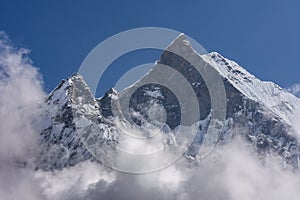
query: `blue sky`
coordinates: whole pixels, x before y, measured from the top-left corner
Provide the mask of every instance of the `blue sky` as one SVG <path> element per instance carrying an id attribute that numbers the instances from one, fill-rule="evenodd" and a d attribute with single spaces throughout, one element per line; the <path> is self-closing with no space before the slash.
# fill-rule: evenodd
<path id="1" fill-rule="evenodd" d="M 256 0 L 252 1 L 236 0 L 212 0 L 206 1 L 200 0 L 178 1 L 153 0 L 149 1 L 137 0 L 81 1 L 70 0 L 62 1 L 30 1 L 2 0 L 0 4 L 0 29 L 5 31 L 16 45 L 27 48 L 31 50 L 31 57 L 40 70 L 44 77 L 46 91 L 52 89 L 62 79 L 77 71 L 81 63 L 86 56 L 95 46 L 108 37 L 125 30 L 138 27 L 153 26 L 170 28 L 187 34 L 199 42 L 209 51 L 218 51 L 224 56 L 236 61 L 254 75 L 261 79 L 275 82 L 284 88 L 299 81 L 300 65 L 298 60 L 300 43 L 300 1 L 294 0 Z M 100 82 L 98 96 L 112 86 L 122 73 L 120 66 L 127 68 L 148 62 L 152 62 L 158 57 L 160 52 L 151 50 L 122 57 L 114 63 L 110 70 L 106 74 L 106 80 Z"/>

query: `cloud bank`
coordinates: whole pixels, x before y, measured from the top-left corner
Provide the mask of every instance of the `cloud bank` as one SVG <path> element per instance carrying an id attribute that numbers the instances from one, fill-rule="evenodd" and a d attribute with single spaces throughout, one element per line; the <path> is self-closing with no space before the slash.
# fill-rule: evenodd
<path id="1" fill-rule="evenodd" d="M 37 118 L 40 111 L 38 103 L 43 97 L 44 95 L 42 88 L 42 83 L 37 68 L 33 67 L 31 60 L 27 57 L 29 51 L 25 49 L 17 49 L 12 46 L 6 35 L 2 32 L 0 32 L 0 108 L 0 158 L 7 160 L 13 157 L 20 158 L 28 157 L 29 147 L 34 147 L 37 139 L 34 123 Z"/>
<path id="2" fill-rule="evenodd" d="M 28 50 L 24 49 L 18 49 L 13 46 L 4 32 L 0 32 L 0 120 L 0 199 L 43 199 L 37 190 L 36 192 L 37 184 L 33 178 L 33 171 L 30 171 L 25 168 L 20 168 L 17 166 L 31 165 L 37 148 L 38 139 L 38 135 L 34 124 L 38 118 L 40 111 L 38 103 L 44 95 L 42 88 L 42 83 L 37 68 L 33 67 L 31 61 L 28 57 Z"/>
<path id="3" fill-rule="evenodd" d="M 253 153 L 250 146 L 246 145 L 246 143 L 240 140 L 236 140 L 231 143 L 215 150 L 214 154 L 201 162 L 200 164 L 190 163 L 183 159 L 173 165 L 158 172 L 142 175 L 122 174 L 118 174 L 115 182 L 104 190 L 101 190 L 102 185 L 97 185 L 96 187 L 89 190 L 83 199 L 141 199 L 166 199 L 186 200 L 190 199 L 213 200 L 241 200 L 239 199 L 251 200 L 255 199 L 260 200 L 274 200 L 291 199 L 295 200 L 299 198 L 300 193 L 298 186 L 300 182 L 300 178 L 299 174 L 288 170 L 284 171 L 280 163 L 277 159 L 271 157 L 265 161 L 264 165 Z"/>
<path id="4" fill-rule="evenodd" d="M 38 148 L 39 136 L 38 126 L 44 95 L 41 76 L 28 57 L 29 50 L 15 48 L 2 31 L 0 37 L 0 146 L 0 199 L 13 200 L 17 199 L 34 200 L 77 200 L 122 199 L 126 200 L 141 199 L 146 199 L 203 200 L 254 200 L 280 200 L 285 199 L 298 200 L 300 196 L 300 191 L 298 187 L 300 183 L 300 177 L 298 172 L 293 172 L 287 169 L 283 170 L 281 163 L 275 158 L 269 157 L 263 163 L 248 144 L 241 140 L 237 139 L 216 148 L 212 154 L 200 163 L 190 162 L 183 158 L 169 167 L 153 173 L 137 175 L 116 172 L 94 162 L 87 161 L 72 167 L 66 168 L 62 170 L 45 172 L 40 170 L 34 170 L 34 159 Z"/>

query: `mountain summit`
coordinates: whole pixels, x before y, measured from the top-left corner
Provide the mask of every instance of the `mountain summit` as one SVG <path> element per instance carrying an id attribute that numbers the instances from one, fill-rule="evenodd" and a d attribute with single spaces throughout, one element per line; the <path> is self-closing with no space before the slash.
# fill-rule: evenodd
<path id="1" fill-rule="evenodd" d="M 200 160 L 202 156 L 199 152 L 204 141 L 212 141 L 212 145 L 221 145 L 228 142 L 234 137 L 238 136 L 244 138 L 252 144 L 257 153 L 264 158 L 271 154 L 280 157 L 284 166 L 299 167 L 299 150 L 298 138 L 300 133 L 298 123 L 299 119 L 300 99 L 287 92 L 274 83 L 259 80 L 233 61 L 225 58 L 216 52 L 201 55 L 196 52 L 182 33 L 168 46 L 150 72 L 133 85 L 119 92 L 111 88 L 102 98 L 96 98 L 92 95 L 88 86 L 81 75 L 75 74 L 60 83 L 49 95 L 47 99 L 47 109 L 44 128 L 41 133 L 44 139 L 43 148 L 38 163 L 38 167 L 46 170 L 71 166 L 88 159 L 95 160 L 94 155 L 100 156 L 110 160 L 110 149 L 119 149 L 121 135 L 119 125 L 125 122 L 113 114 L 112 105 L 130 96 L 128 105 L 130 112 L 128 116 L 137 127 L 150 128 L 149 124 L 162 127 L 163 132 L 167 134 L 167 145 L 174 145 L 180 142 L 180 137 L 174 133 L 180 125 L 182 117 L 181 103 L 170 89 L 160 84 L 146 84 L 142 85 L 143 81 L 148 79 L 165 65 L 170 67 L 186 79 L 196 96 L 199 106 L 200 118 L 191 117 L 193 123 L 185 125 L 197 125 L 197 132 L 185 154 L 186 159 Z M 190 59 L 194 62 L 201 62 L 206 70 L 213 70 L 220 75 L 226 92 L 226 114 L 225 119 L 214 126 L 220 130 L 220 134 L 214 135 L 214 132 L 208 133 L 208 124 L 212 122 L 213 111 L 212 106 L 213 101 L 204 78 L 198 74 L 195 68 L 186 58 Z M 158 115 L 161 107 L 165 110 L 165 115 Z M 87 135 L 92 132 L 98 132 L 96 134 Z"/>

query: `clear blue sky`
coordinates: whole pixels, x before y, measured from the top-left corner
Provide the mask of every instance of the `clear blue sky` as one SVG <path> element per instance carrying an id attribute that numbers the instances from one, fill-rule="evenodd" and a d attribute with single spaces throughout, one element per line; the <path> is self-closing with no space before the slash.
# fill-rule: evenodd
<path id="1" fill-rule="evenodd" d="M 107 1 L 96 0 L 82 1 L 69 0 L 53 1 L 25 0 L 0 0 L 0 29 L 5 31 L 17 45 L 32 50 L 31 57 L 44 76 L 46 90 L 51 90 L 63 78 L 67 77 L 78 69 L 85 56 L 99 43 L 108 37 L 125 30 L 138 27 L 153 26 L 170 28 L 187 34 L 199 42 L 209 51 L 218 51 L 224 56 L 236 61 L 260 79 L 273 81 L 284 87 L 300 81 L 300 64 L 299 60 L 300 34 L 300 0 L 254 0 L 250 1 L 242 0 L 191 0 L 187 1 L 141 0 L 135 1 L 131 0 Z M 141 64 L 149 61 L 153 62 L 160 52 L 148 51 L 147 57 L 144 53 L 124 57 L 117 61 L 118 65 L 132 65 Z M 113 73 L 117 68 L 106 74 L 107 80 L 101 86 L 99 94 L 114 84 L 113 80 L 117 73 Z"/>

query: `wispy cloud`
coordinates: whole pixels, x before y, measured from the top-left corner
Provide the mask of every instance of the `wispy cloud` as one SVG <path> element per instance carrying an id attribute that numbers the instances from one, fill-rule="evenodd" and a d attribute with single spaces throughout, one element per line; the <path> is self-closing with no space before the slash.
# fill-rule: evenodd
<path id="1" fill-rule="evenodd" d="M 1 160 L 6 160 L 15 157 L 20 158 L 29 157 L 30 149 L 34 149 L 37 138 L 37 133 L 35 129 L 34 123 L 40 112 L 38 102 L 43 98 L 44 94 L 42 87 L 42 82 L 37 68 L 33 67 L 31 60 L 27 57 L 29 51 L 25 49 L 18 49 L 13 47 L 4 32 L 0 32 L 0 110 L 0 156 Z"/>
<path id="2" fill-rule="evenodd" d="M 295 95 L 295 96 L 300 97 L 300 83 L 296 83 L 287 88 L 285 89 L 288 91 Z"/>
<path id="3" fill-rule="evenodd" d="M 25 49 L 18 49 L 13 46 L 4 32 L 0 32 L 0 120 L 0 194 L 0 199 L 42 199 L 37 189 L 37 184 L 32 176 L 33 172 L 26 169 L 17 168 L 16 165 L 24 165 L 25 161 L 29 167 L 34 158 L 37 149 L 38 133 L 34 124 L 38 118 L 40 111 L 38 103 L 44 96 L 41 79 L 37 69 L 33 66 L 31 61 L 27 56 L 29 51 Z"/>
<path id="4" fill-rule="evenodd" d="M 93 200 L 100 199 L 150 199 L 171 199 L 180 200 L 199 199 L 216 200 L 220 199 L 231 200 L 241 200 L 239 199 L 251 200 L 255 199 L 262 200 L 274 200 L 291 199 L 295 200 L 299 198 L 300 192 L 297 187 L 300 182 L 300 177 L 298 173 L 287 170 L 283 170 L 280 161 L 273 157 L 269 157 L 263 164 L 253 152 L 251 147 L 245 142 L 240 140 L 235 140 L 230 143 L 216 149 L 212 155 L 197 165 L 187 162 L 184 158 L 173 165 L 160 171 L 153 173 L 141 175 L 123 174 L 118 174 L 116 181 L 104 190 L 100 184 L 95 187 L 88 190 L 86 194 L 82 199 L 89 199 Z"/>

